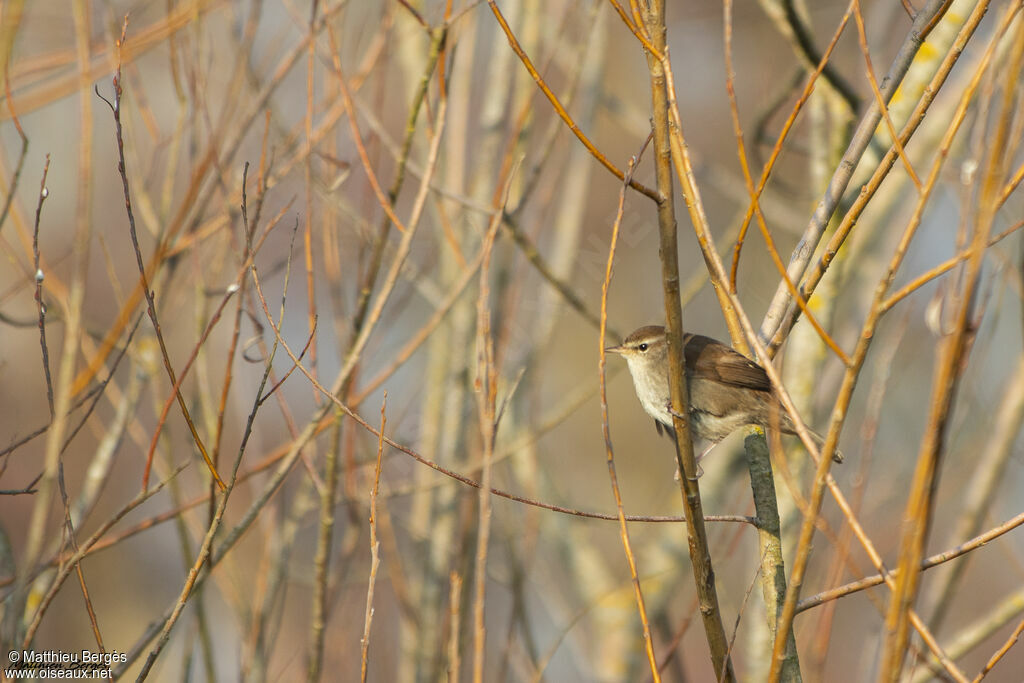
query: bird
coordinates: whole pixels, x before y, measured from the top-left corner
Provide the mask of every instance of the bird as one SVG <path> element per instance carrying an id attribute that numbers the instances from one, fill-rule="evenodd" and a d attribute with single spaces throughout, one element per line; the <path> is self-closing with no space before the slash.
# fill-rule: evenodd
<path id="1" fill-rule="evenodd" d="M 689 421 L 691 433 L 712 444 L 701 457 L 723 439 L 740 427 L 751 425 L 778 429 L 785 434 L 796 434 L 795 424 L 782 406 L 763 367 L 725 344 L 704 335 L 685 333 L 682 339 L 689 399 Z M 664 326 L 648 325 L 638 329 L 625 338 L 621 345 L 605 348 L 607 352 L 618 354 L 626 360 L 637 395 L 644 409 L 654 419 L 659 435 L 664 428 L 674 439 L 669 383 L 668 347 Z M 820 447 L 824 442 L 823 436 L 812 430 L 807 430 Z M 842 462 L 843 455 L 837 450 L 833 456 L 834 462 Z"/>

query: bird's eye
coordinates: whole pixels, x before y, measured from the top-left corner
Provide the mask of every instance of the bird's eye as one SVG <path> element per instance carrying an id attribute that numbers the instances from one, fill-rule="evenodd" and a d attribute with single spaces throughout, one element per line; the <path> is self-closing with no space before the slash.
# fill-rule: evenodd
<path id="1" fill-rule="evenodd" d="M 646 351 L 648 348 L 648 344 L 646 343 L 641 343 L 638 347 L 640 351 Z"/>

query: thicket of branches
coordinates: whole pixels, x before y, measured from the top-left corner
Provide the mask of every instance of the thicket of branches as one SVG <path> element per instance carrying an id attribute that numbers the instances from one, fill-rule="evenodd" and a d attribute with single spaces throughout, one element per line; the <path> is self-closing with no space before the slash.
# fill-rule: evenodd
<path id="1" fill-rule="evenodd" d="M 7 650 L 118 651 L 115 676 L 221 680 L 926 680 L 1019 680 L 1024 658 L 1014 645 L 1024 626 L 1020 430 L 1024 415 L 1022 165 L 1024 30 L 1020 0 L 669 3 L 662 0 L 447 2 L 194 0 L 46 3 L 0 2 L 0 248 L 0 641 Z M 688 439 L 658 440 L 620 363 L 602 350 L 648 322 L 719 337 L 764 364 L 793 419 L 827 434 L 825 444 L 753 430 L 720 445 L 698 471 Z M 676 375 L 673 406 L 686 411 Z"/>

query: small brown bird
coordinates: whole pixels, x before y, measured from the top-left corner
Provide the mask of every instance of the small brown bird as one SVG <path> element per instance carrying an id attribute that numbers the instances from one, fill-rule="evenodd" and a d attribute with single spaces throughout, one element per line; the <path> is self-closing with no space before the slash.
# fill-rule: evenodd
<path id="1" fill-rule="evenodd" d="M 684 334 L 683 341 L 686 374 L 689 396 L 690 430 L 697 436 L 715 444 L 740 427 L 751 425 L 779 429 L 786 434 L 796 434 L 795 426 L 775 395 L 766 372 L 761 366 L 724 344 L 703 335 Z M 645 411 L 654 418 L 660 435 L 663 426 L 673 436 L 666 335 L 663 326 L 644 326 L 630 334 L 621 345 L 610 347 L 605 350 L 621 355 L 627 362 L 637 395 Z M 809 431 L 820 447 L 824 440 L 818 433 Z M 841 463 L 842 455 L 837 450 L 832 459 Z"/>

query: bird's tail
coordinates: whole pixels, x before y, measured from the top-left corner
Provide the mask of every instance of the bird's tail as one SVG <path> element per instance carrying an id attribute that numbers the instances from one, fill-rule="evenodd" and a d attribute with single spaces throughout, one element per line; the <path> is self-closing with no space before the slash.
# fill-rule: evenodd
<path id="1" fill-rule="evenodd" d="M 782 432 L 793 435 L 797 435 L 796 426 L 785 412 L 781 412 L 781 407 L 779 417 L 781 420 L 779 427 Z M 808 431 L 813 440 L 820 449 L 824 446 L 825 439 L 821 434 L 808 427 Z M 837 448 L 832 456 L 832 460 L 837 463 L 842 463 L 844 459 L 843 453 Z"/>
<path id="2" fill-rule="evenodd" d="M 817 432 L 808 428 L 808 432 L 819 448 L 819 449 L 823 448 L 825 441 L 824 437 Z M 842 463 L 844 460 L 844 454 L 837 448 L 832 455 L 832 460 L 837 463 Z"/>

